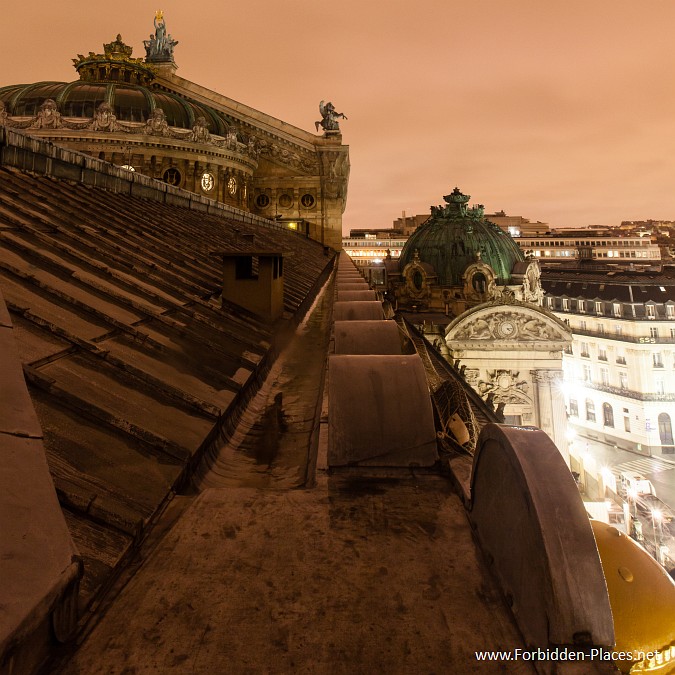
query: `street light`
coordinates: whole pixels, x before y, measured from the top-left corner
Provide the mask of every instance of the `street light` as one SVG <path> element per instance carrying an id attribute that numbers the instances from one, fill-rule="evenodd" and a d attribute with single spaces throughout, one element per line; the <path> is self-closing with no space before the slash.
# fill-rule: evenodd
<path id="1" fill-rule="evenodd" d="M 637 497 L 637 489 L 634 487 L 629 487 L 627 491 L 627 495 L 629 500 L 629 506 L 632 500 L 633 506 L 633 516 L 637 518 L 637 509 L 636 505 Z"/>
<path id="2" fill-rule="evenodd" d="M 662 564 L 662 558 L 660 548 L 660 543 L 662 539 L 662 534 L 661 525 L 663 513 L 658 509 L 654 509 L 651 511 L 653 531 L 655 550 L 655 557 L 658 562 Z M 658 540 L 657 542 L 656 526 L 657 522 L 659 526 L 659 533 Z"/>

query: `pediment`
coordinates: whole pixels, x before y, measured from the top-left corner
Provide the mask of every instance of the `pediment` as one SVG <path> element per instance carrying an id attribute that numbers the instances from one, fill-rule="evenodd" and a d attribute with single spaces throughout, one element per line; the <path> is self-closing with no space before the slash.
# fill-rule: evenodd
<path id="1" fill-rule="evenodd" d="M 572 338 L 569 328 L 549 312 L 537 306 L 524 303 L 497 304 L 491 303 L 477 306 L 454 320 L 446 330 L 446 342 L 498 342 L 502 343 L 525 342 L 570 342 Z"/>

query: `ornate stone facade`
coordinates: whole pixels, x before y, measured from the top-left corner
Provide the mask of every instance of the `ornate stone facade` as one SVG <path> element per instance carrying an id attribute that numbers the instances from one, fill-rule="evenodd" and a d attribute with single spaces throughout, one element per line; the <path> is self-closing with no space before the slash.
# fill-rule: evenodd
<path id="1" fill-rule="evenodd" d="M 543 296 L 538 262 L 525 257 L 510 236 L 485 219 L 482 205 L 469 206 L 469 197 L 456 188 L 443 198 L 447 204 L 431 208 L 431 217 L 415 231 L 404 247 L 400 262 L 389 259 L 385 263 L 389 298 L 398 310 L 413 310 L 407 317 L 417 323 L 432 343 L 487 403 L 494 407 L 507 423 L 539 426 L 551 437 L 563 454 L 567 452 L 565 406 L 557 381 L 562 375 L 562 353 L 571 343 L 571 333 L 565 325 L 541 307 Z"/>
<path id="2" fill-rule="evenodd" d="M 468 382 L 485 400 L 498 408 L 508 423 L 538 426 L 550 436 L 564 455 L 566 454 L 566 416 L 562 385 L 562 353 L 571 343 L 571 333 L 567 327 L 550 313 L 536 305 L 513 299 L 507 304 L 498 299 L 475 307 L 452 321 L 446 329 L 445 340 L 450 359 L 458 366 Z"/>
<path id="3" fill-rule="evenodd" d="M 165 19 L 159 12 L 155 17 L 155 34 L 145 41 L 146 59 L 132 58 L 132 49 L 120 37 L 105 45 L 103 54 L 91 53 L 72 59 L 81 81 L 73 83 L 25 85 L 25 95 L 15 87 L 0 88 L 0 123 L 94 156 L 265 217 L 278 220 L 337 250 L 341 245 L 342 216 L 346 203 L 349 168 L 348 146 L 343 145 L 336 117 L 345 117 L 325 107 L 336 128 L 327 129 L 319 137 L 176 76 L 173 49 L 179 43 L 167 32 Z M 34 102 L 44 90 L 44 97 L 37 107 Z"/>

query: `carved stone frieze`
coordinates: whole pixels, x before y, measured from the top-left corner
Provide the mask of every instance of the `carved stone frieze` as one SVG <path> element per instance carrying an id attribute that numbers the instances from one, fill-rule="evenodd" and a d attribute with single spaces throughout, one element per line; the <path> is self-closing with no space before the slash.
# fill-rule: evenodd
<path id="1" fill-rule="evenodd" d="M 549 340 L 555 338 L 550 326 L 543 320 L 516 312 L 508 311 L 502 311 L 468 320 L 466 324 L 454 335 L 454 339 L 485 340 Z"/>
<path id="2" fill-rule="evenodd" d="M 534 378 L 537 383 L 549 383 L 558 382 L 563 380 L 564 374 L 562 370 L 534 370 L 533 373 Z"/>
<path id="3" fill-rule="evenodd" d="M 56 103 L 53 99 L 46 99 L 41 105 L 37 115 L 28 128 L 33 129 L 57 129 L 62 127 L 61 114 Z"/>
<path id="4" fill-rule="evenodd" d="M 98 107 L 92 120 L 87 124 L 87 128 L 94 131 L 105 131 L 112 132 L 119 131 L 121 128 L 111 107 L 107 102 L 102 102 Z"/>
<path id="5" fill-rule="evenodd" d="M 309 154 L 300 154 L 299 152 L 285 148 L 278 144 L 268 139 L 258 137 L 254 139 L 254 145 L 259 155 L 288 165 L 294 168 L 310 172 L 318 172 L 318 163 L 315 157 Z"/>
<path id="6" fill-rule="evenodd" d="M 196 119 L 195 124 L 192 129 L 192 132 L 190 136 L 190 140 L 197 143 L 209 143 L 211 139 L 210 133 L 206 124 L 206 120 L 202 115 Z"/>
<path id="7" fill-rule="evenodd" d="M 477 383 L 472 385 L 484 399 L 490 398 L 494 403 L 515 404 L 531 403 L 531 399 L 528 395 L 530 385 L 527 380 L 520 378 L 520 373 L 517 371 L 502 369 L 487 371 L 485 379 L 478 379 Z"/>

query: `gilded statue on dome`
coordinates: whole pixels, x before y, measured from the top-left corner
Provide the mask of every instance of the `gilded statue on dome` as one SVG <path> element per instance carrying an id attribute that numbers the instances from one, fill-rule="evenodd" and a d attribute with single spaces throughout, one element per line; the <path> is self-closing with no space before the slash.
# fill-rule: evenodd
<path id="1" fill-rule="evenodd" d="M 163 12 L 159 9 L 154 17 L 155 34 L 149 36 L 149 40 L 145 40 L 144 44 L 146 51 L 146 61 L 173 61 L 173 49 L 179 43 L 167 32 L 166 23 L 163 17 Z"/>

